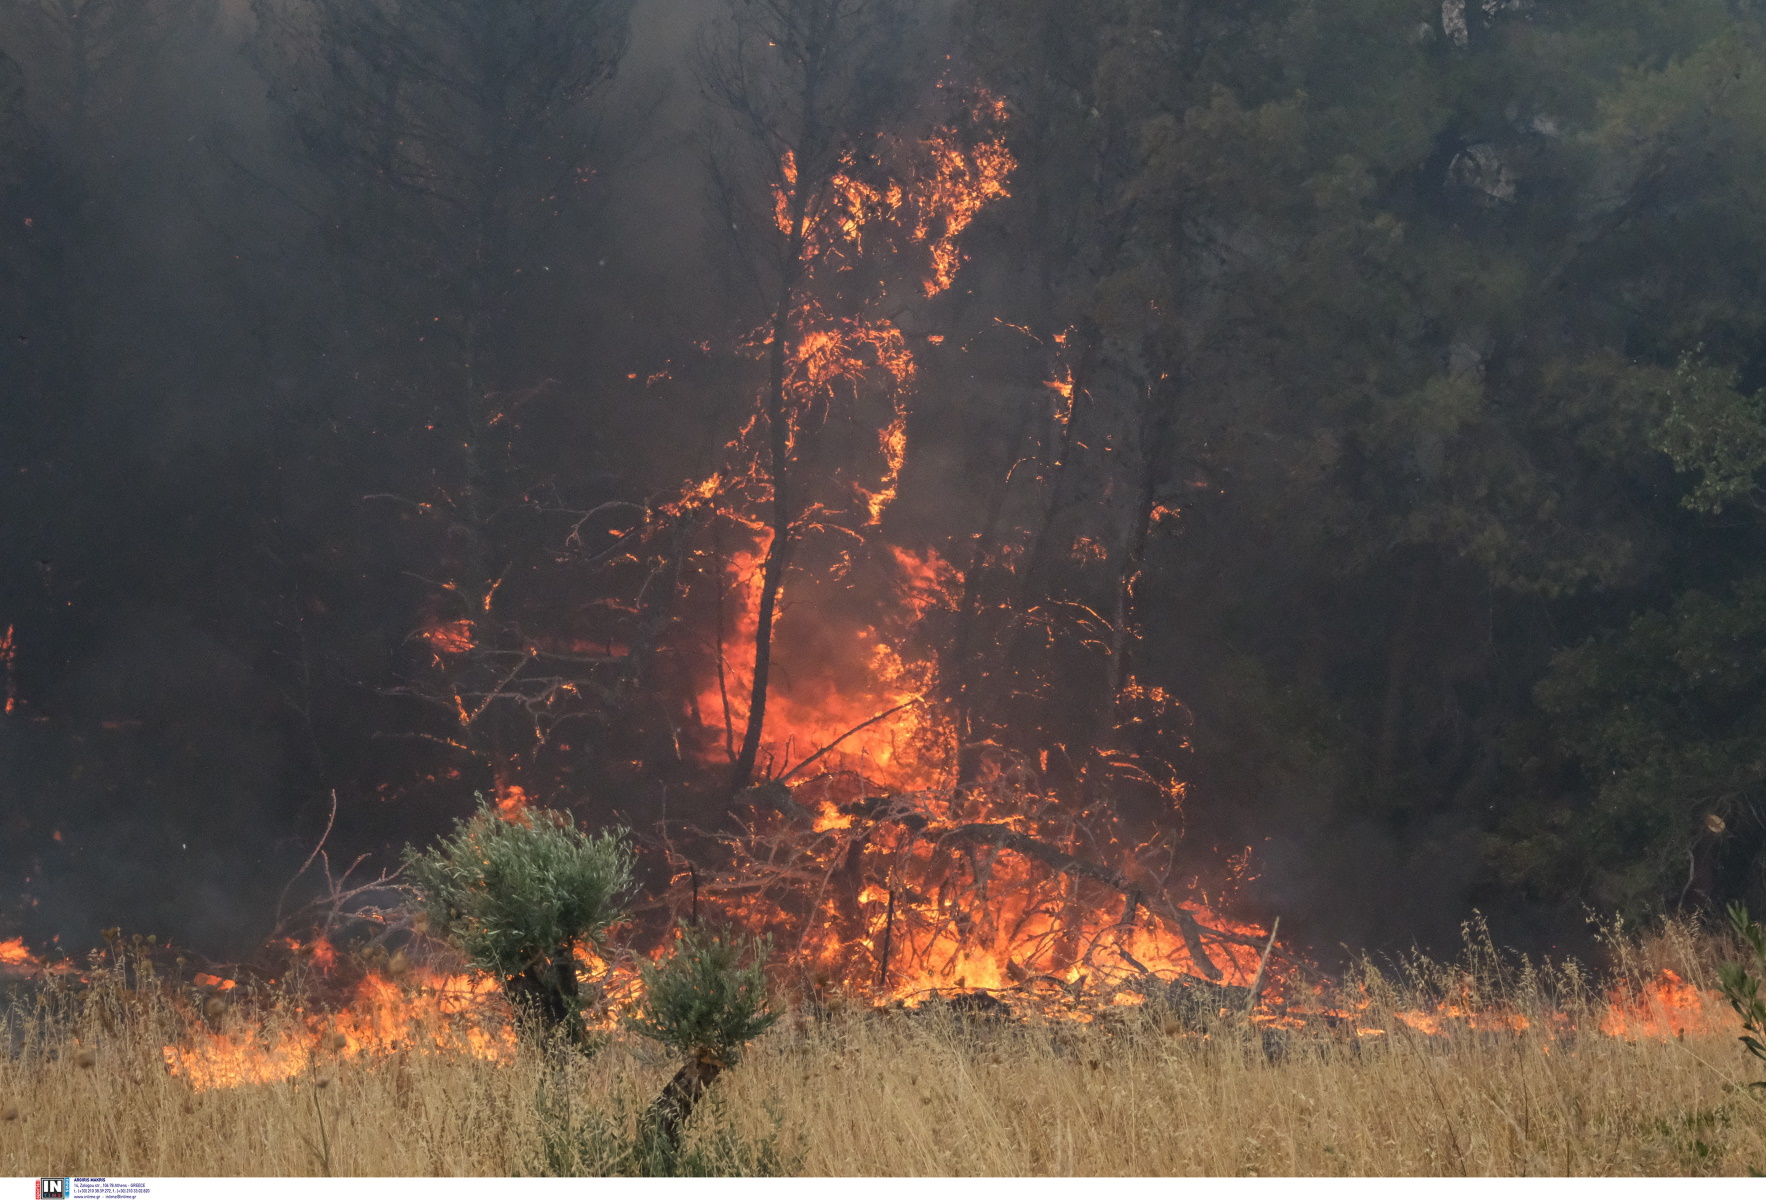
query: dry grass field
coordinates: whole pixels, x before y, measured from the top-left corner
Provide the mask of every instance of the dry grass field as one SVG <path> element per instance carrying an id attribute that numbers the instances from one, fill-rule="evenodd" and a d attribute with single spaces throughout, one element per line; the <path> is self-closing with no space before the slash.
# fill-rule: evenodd
<path id="1" fill-rule="evenodd" d="M 1766 1099 L 1742 1086 L 1760 1074 L 1744 1053 L 1711 988 L 1717 947 L 1683 930 L 1619 947 L 1615 979 L 1648 983 L 1671 969 L 1686 986 L 1667 1002 L 1646 987 L 1617 1007 L 1610 980 L 1594 985 L 1581 972 L 1474 954 L 1459 965 L 1416 963 L 1352 980 L 1335 1000 L 1343 1017 L 1287 1031 L 1247 1025 L 1238 1014 L 1198 1023 L 1154 1006 L 1121 1007 L 1092 1022 L 967 1018 L 947 1012 L 791 1014 L 715 1085 L 716 1108 L 694 1118 L 704 1167 L 723 1172 L 782 1170 L 813 1175 L 1508 1175 L 1710 1175 L 1766 1170 Z M 478 1049 L 425 1027 L 373 1049 L 341 1034 L 321 1035 L 289 1079 L 205 1089 L 168 1070 L 166 1048 L 227 1036 L 229 1049 L 276 1045 L 278 1030 L 305 1035 L 323 1026 L 282 1009 L 180 1002 L 176 990 L 124 990 L 132 978 L 99 972 L 14 1003 L 0 1060 L 0 1175 L 509 1175 L 595 1169 L 600 1142 L 616 1141 L 676 1065 L 643 1044 L 620 1035 L 593 1059 L 549 1057 L 529 1048 Z"/>

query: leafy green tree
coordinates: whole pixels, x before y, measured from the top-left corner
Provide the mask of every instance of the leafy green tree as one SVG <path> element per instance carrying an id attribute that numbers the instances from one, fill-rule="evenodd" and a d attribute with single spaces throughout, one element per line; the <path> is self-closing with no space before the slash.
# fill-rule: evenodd
<path id="1" fill-rule="evenodd" d="M 580 1044 L 588 1039 L 583 1017 L 587 999 L 578 967 L 578 950 L 586 947 L 605 953 L 607 928 L 624 918 L 631 891 L 634 857 L 621 828 L 589 836 L 566 813 L 530 808 L 519 821 L 505 821 L 481 799 L 478 811 L 425 852 L 407 846 L 404 858 L 406 875 L 431 926 L 455 944 L 474 967 L 500 978 L 510 999 L 549 1030 L 559 1031 Z"/>
<path id="2" fill-rule="evenodd" d="M 1510 853 L 1534 858 L 1530 870 L 1600 905 L 1641 913 L 1674 906 L 1691 895 L 1701 902 L 1740 892 L 1766 861 L 1766 839 L 1750 818 L 1749 804 L 1766 781 L 1766 576 L 1745 577 L 1721 596 L 1690 588 L 1678 596 L 1668 611 L 1645 611 L 1617 635 L 1559 653 L 1536 693 L 1558 745 L 1578 763 L 1594 795 L 1592 803 L 1565 815 L 1572 820 L 1537 822 Z"/>
<path id="3" fill-rule="evenodd" d="M 643 964 L 644 1000 L 627 1022 L 628 1028 L 688 1057 L 654 1103 L 644 1121 L 662 1147 L 678 1148 L 686 1121 L 717 1077 L 737 1062 L 745 1046 L 775 1023 L 779 1014 L 770 1005 L 762 966 L 770 946 L 764 941 L 751 943 L 727 932 L 711 932 L 695 928 L 680 931 L 670 952 L 657 964 Z"/>
<path id="4" fill-rule="evenodd" d="M 1026 547 L 1034 602 L 1078 602 L 1104 618 L 1086 669 L 1106 686 L 1135 677 L 1170 679 L 1196 716 L 1187 809 L 1197 835 L 1261 838 L 1278 813 L 1341 887 L 1344 858 L 1319 852 L 1333 827 L 1356 831 L 1346 847 L 1446 858 L 1487 830 L 1496 870 L 1484 883 L 1514 896 L 1518 871 L 1539 895 L 1654 898 L 1687 881 L 1686 842 L 1712 837 L 1691 799 L 1666 824 L 1618 838 L 1601 816 L 1590 763 L 1569 783 L 1514 739 L 1555 652 L 1663 608 L 1692 583 L 1717 594 L 1748 571 L 1759 540 L 1733 512 L 1753 505 L 1763 443 L 1755 391 L 1766 381 L 1766 315 L 1754 274 L 1737 266 L 1766 254 L 1766 47 L 1758 14 L 1720 0 L 1547 5 L 1090 0 L 1073 6 L 967 1 L 958 7 L 981 76 L 1006 92 L 1019 112 L 1013 146 L 1023 163 L 1060 162 L 1070 169 L 1026 172 L 1006 220 L 1059 251 L 1007 320 L 1074 333 L 1071 417 L 1020 478 L 1042 512 L 998 540 Z M 1606 881 L 1550 878 L 1529 831 L 1547 813 Z M 1168 633 L 1136 613 L 1135 596 L 1164 598 L 1189 634 Z M 1607 701 L 1671 668 L 1637 659 Z M 1683 721 L 1703 744 L 1728 738 L 1722 714 Z M 1728 847 L 1709 860 L 1719 892 L 1741 878 Z M 1082 535 L 1107 553 L 1083 569 L 1065 555 Z M 1001 234 L 1013 262 L 1036 263 L 1040 252 Z M 1560 768 L 1580 752 L 1543 731 Z"/>

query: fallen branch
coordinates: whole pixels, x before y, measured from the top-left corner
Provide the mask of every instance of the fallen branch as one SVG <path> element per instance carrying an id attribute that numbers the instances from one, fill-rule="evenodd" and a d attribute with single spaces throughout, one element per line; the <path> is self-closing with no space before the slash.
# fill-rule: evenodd
<path id="1" fill-rule="evenodd" d="M 966 840 L 1011 849 L 1041 862 L 1058 872 L 1090 879 L 1130 896 L 1141 892 L 1137 886 L 1115 871 L 1068 853 L 1055 846 L 1006 827 L 989 823 L 970 823 L 940 833 L 939 838 Z M 1173 922 L 1177 927 L 1196 966 L 1211 980 L 1220 980 L 1222 973 L 1207 952 L 1202 941 L 1203 929 L 1190 912 L 1161 898 L 1142 897 L 1147 908 Z M 1218 937 L 1237 938 L 1218 931 L 1208 931 Z"/>
<path id="2" fill-rule="evenodd" d="M 1272 923 L 1268 939 L 1250 988 L 1246 1011 L 1247 1018 L 1254 1011 L 1258 1003 L 1268 961 L 1273 950 L 1280 919 L 1279 914 Z"/>

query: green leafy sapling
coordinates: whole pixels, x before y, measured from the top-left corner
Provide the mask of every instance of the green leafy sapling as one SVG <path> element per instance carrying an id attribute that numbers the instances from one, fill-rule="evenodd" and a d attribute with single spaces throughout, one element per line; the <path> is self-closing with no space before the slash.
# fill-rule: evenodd
<path id="1" fill-rule="evenodd" d="M 1766 929 L 1752 919 L 1744 905 L 1736 901 L 1729 906 L 1729 917 L 1737 934 L 1752 952 L 1753 964 L 1725 963 L 1719 966 L 1720 989 L 1741 1020 L 1744 1032 L 1740 1040 L 1752 1056 L 1766 1062 L 1766 1001 L 1761 998 L 1761 980 L 1766 974 Z M 1766 1090 L 1766 1080 L 1750 1084 L 1753 1089 Z"/>
<path id="2" fill-rule="evenodd" d="M 692 929 L 678 933 L 672 949 L 659 963 L 641 965 L 645 997 L 627 1021 L 628 1028 L 688 1057 L 646 1114 L 645 1123 L 662 1147 L 678 1148 L 684 1126 L 693 1109 L 720 1074 L 736 1064 L 745 1046 L 776 1022 L 778 1013 L 771 1007 L 762 966 L 771 946 L 765 940 L 750 942 L 727 933 Z"/>
<path id="3" fill-rule="evenodd" d="M 580 1046 L 588 1042 L 584 1013 L 586 1001 L 576 955 L 581 946 L 604 951 L 607 929 L 625 916 L 631 893 L 634 858 L 622 828 L 589 836 L 566 814 L 546 809 L 527 809 L 521 821 L 504 821 L 480 797 L 478 811 L 426 851 L 405 848 L 405 873 L 431 928 L 455 944 L 472 966 L 500 979 L 511 1002 L 549 1033 L 561 1033 Z"/>

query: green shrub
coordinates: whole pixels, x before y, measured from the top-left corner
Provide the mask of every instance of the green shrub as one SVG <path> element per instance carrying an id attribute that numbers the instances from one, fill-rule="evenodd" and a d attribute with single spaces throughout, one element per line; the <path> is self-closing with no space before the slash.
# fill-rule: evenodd
<path id="1" fill-rule="evenodd" d="M 425 852 L 407 846 L 404 857 L 406 876 L 433 930 L 452 941 L 474 967 L 501 979 L 512 1002 L 550 1034 L 562 1033 L 579 1044 L 586 1043 L 584 989 L 577 970 L 576 949 L 585 943 L 601 952 L 608 927 L 623 917 L 632 889 L 633 854 L 621 828 L 592 837 L 577 828 L 567 813 L 531 808 L 520 822 L 504 821 L 480 797 L 478 811 Z"/>
<path id="2" fill-rule="evenodd" d="M 744 1046 L 771 1026 L 779 1016 L 770 1007 L 762 964 L 771 946 L 763 941 L 751 943 L 729 934 L 690 930 L 678 934 L 675 944 L 660 963 L 640 965 L 645 994 L 639 1010 L 627 1020 L 629 1028 L 672 1049 L 692 1056 L 714 1058 L 726 1067 L 734 1065 Z"/>
<path id="3" fill-rule="evenodd" d="M 1766 1001 L 1761 998 L 1761 978 L 1766 975 L 1766 930 L 1751 918 L 1743 904 L 1732 903 L 1728 911 L 1734 930 L 1752 952 L 1753 964 L 1725 963 L 1719 967 L 1720 988 L 1741 1020 L 1744 1032 L 1740 1040 L 1755 1059 L 1766 1062 Z M 1766 1090 L 1766 1080 L 1753 1083 L 1752 1088 Z"/>
<path id="4" fill-rule="evenodd" d="M 725 934 L 695 929 L 680 932 L 668 955 L 658 964 L 641 966 L 645 995 L 637 1011 L 626 1019 L 628 1028 L 689 1057 L 652 1106 L 644 1121 L 645 1135 L 678 1152 L 684 1123 L 717 1076 L 737 1062 L 745 1045 L 775 1023 L 778 1015 L 770 1006 L 762 965 L 770 947 L 766 941 L 750 942 Z"/>

